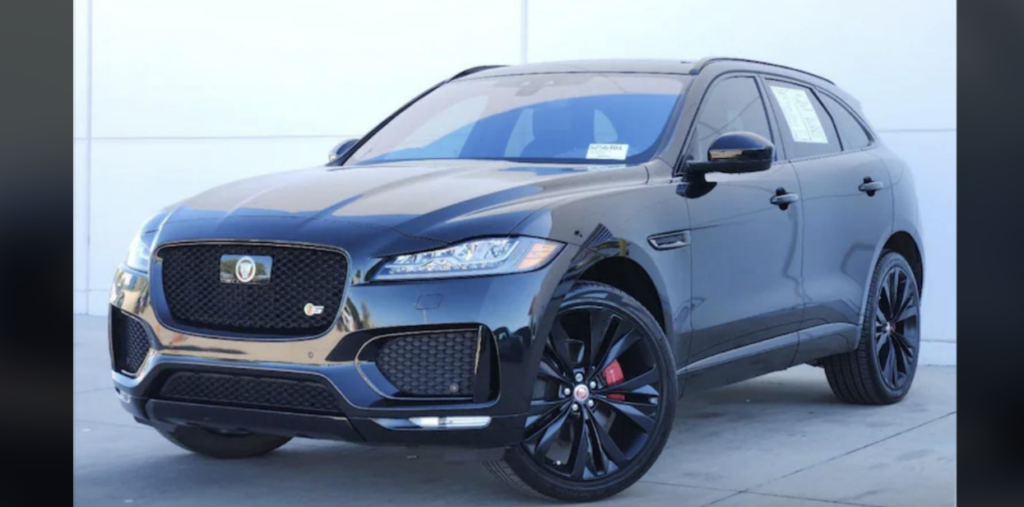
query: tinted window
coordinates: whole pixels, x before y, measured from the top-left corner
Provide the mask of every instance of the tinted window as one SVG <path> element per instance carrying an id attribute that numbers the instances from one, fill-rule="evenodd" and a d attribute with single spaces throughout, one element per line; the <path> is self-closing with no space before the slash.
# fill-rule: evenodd
<path id="1" fill-rule="evenodd" d="M 841 151 L 837 133 L 831 118 L 813 92 L 809 88 L 789 83 L 767 80 L 768 86 L 783 135 L 787 143 L 787 156 L 792 159 L 829 154 Z"/>
<path id="2" fill-rule="evenodd" d="M 765 107 L 754 78 L 742 77 L 728 79 L 715 84 L 701 105 L 690 146 L 689 153 L 695 161 L 706 161 L 708 148 L 722 133 L 746 131 L 758 134 L 769 140 L 773 140 Z"/>
<path id="3" fill-rule="evenodd" d="M 639 163 L 650 159 L 665 135 L 666 126 L 690 78 L 686 76 L 571 73 L 512 76 L 463 80 L 446 84 L 422 98 L 397 116 L 365 143 L 346 161 L 346 165 L 408 160 L 437 159 L 496 159 L 531 162 L 596 163 Z"/>
<path id="4" fill-rule="evenodd" d="M 870 138 L 861 124 L 847 109 L 836 100 L 824 94 L 820 94 L 821 98 L 831 114 L 838 130 L 845 150 L 853 150 L 865 147 L 870 144 Z"/>

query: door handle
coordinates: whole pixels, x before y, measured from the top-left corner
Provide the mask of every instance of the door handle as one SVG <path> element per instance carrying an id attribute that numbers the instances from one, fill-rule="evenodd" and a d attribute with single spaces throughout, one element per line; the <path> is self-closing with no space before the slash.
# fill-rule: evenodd
<path id="1" fill-rule="evenodd" d="M 781 187 L 776 190 L 776 195 L 770 198 L 770 204 L 778 206 L 783 210 L 786 210 L 790 204 L 797 202 L 800 199 L 798 194 L 789 193 L 783 188 Z"/>
<path id="2" fill-rule="evenodd" d="M 858 189 L 862 192 L 867 193 L 869 197 L 874 196 L 876 192 L 884 187 L 884 183 L 880 181 L 874 181 L 869 177 L 865 177 L 862 184 L 859 185 Z"/>

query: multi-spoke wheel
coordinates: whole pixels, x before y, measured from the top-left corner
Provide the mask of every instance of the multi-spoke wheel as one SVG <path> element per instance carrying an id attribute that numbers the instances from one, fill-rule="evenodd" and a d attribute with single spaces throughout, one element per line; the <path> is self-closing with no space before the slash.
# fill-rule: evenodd
<path id="1" fill-rule="evenodd" d="M 833 391 L 843 401 L 865 404 L 887 404 L 897 402 L 907 394 L 915 373 L 920 347 L 920 294 L 912 269 L 901 255 L 891 252 L 884 254 L 875 270 L 859 348 L 853 352 L 829 358 L 825 361 L 826 374 Z"/>
<path id="2" fill-rule="evenodd" d="M 546 341 L 535 381 L 522 444 L 506 453 L 505 464 L 527 485 L 544 494 L 563 500 L 586 501 L 607 497 L 623 489 L 639 479 L 660 453 L 669 433 L 677 395 L 675 370 L 667 340 L 656 321 L 642 305 L 621 291 L 601 284 L 583 283 L 572 290 L 561 307 Z M 496 474 L 507 480 L 511 476 L 499 469 Z"/>
<path id="3" fill-rule="evenodd" d="M 917 295 L 911 280 L 913 275 L 899 266 L 894 266 L 887 274 L 881 286 L 881 296 L 875 308 L 875 354 L 882 372 L 882 377 L 888 387 L 897 391 L 909 380 L 916 357 L 919 344 L 918 325 L 918 308 Z"/>

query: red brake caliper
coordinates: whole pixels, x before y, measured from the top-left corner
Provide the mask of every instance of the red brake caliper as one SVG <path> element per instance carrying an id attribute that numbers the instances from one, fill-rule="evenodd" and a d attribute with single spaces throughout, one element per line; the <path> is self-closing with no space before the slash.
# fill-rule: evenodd
<path id="1" fill-rule="evenodd" d="M 618 361 L 614 360 L 610 365 L 602 371 L 606 386 L 611 386 L 620 383 L 624 380 L 624 375 L 621 367 Z M 621 401 L 625 401 L 625 395 L 620 393 L 611 393 L 606 396 L 610 399 Z"/>

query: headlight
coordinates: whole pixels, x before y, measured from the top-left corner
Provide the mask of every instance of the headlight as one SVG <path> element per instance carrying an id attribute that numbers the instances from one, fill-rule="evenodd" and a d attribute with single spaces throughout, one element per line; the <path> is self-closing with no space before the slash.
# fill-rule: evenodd
<path id="1" fill-rule="evenodd" d="M 491 238 L 468 241 L 444 248 L 426 252 L 397 256 L 385 262 L 372 278 L 376 280 L 396 280 L 444 278 L 504 274 L 530 271 L 541 268 L 557 255 L 563 245 L 552 241 L 523 237 L 512 238 Z"/>
<path id="2" fill-rule="evenodd" d="M 155 230 L 152 231 L 140 231 L 133 239 L 129 247 L 129 251 L 125 264 L 131 269 L 148 274 L 151 255 L 151 251 L 156 234 Z"/>

